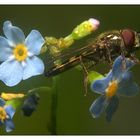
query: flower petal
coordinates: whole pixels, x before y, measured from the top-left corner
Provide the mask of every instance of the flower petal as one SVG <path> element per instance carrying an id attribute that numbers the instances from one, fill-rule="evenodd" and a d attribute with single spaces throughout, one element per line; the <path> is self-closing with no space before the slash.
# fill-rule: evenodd
<path id="1" fill-rule="evenodd" d="M 133 83 L 132 74 L 130 72 L 126 72 L 125 74 L 124 72 L 122 79 L 119 84 L 119 88 L 118 89 L 117 94 L 125 96 L 133 96 L 137 94 L 138 94 L 139 90 L 139 89 L 138 85 L 134 82 Z"/>
<path id="2" fill-rule="evenodd" d="M 15 113 L 15 109 L 10 105 L 9 105 L 5 107 L 5 110 L 8 115 L 9 115 L 10 119 L 12 119 Z"/>
<path id="3" fill-rule="evenodd" d="M 22 79 L 23 73 L 23 69 L 20 63 L 16 61 L 7 61 L 3 62 L 0 66 L 0 79 L 8 86 L 14 86 L 18 84 Z"/>
<path id="4" fill-rule="evenodd" d="M 118 56 L 114 62 L 112 71 L 113 75 L 113 77 L 117 78 L 117 79 L 121 77 L 123 75 L 120 75 L 124 72 L 128 71 L 131 67 L 135 65 L 135 63 L 131 60 L 128 58 L 123 59 L 122 55 L 121 57 L 120 55 L 119 58 Z"/>
<path id="5" fill-rule="evenodd" d="M 12 54 L 12 49 L 9 44 L 6 38 L 2 37 L 1 35 L 0 37 L 0 61 L 4 61 L 8 59 Z"/>
<path id="6" fill-rule="evenodd" d="M 108 105 L 106 109 L 106 119 L 109 123 L 111 120 L 113 115 L 116 111 L 118 107 L 119 103 L 119 100 L 117 96 L 113 96 L 110 100 Z"/>
<path id="7" fill-rule="evenodd" d="M 1 97 L 0 99 L 0 105 L 2 108 L 5 104 L 5 102 Z"/>
<path id="8" fill-rule="evenodd" d="M 25 41 L 25 45 L 28 47 L 29 51 L 30 52 L 36 55 L 40 54 L 41 47 L 42 47 L 45 42 L 45 41 L 39 31 L 35 30 L 32 30 L 28 36 L 27 37 Z"/>
<path id="9" fill-rule="evenodd" d="M 33 76 L 42 74 L 44 71 L 44 64 L 42 60 L 35 56 L 34 56 L 30 58 L 27 58 L 26 64 L 27 63 L 24 69 L 23 78 L 23 80 L 27 79 Z"/>
<path id="10" fill-rule="evenodd" d="M 94 81 L 93 82 L 91 85 L 91 90 L 95 92 L 95 93 L 104 94 L 107 87 L 112 78 L 112 72 L 110 71 L 106 77 L 102 79 Z"/>
<path id="11" fill-rule="evenodd" d="M 107 102 L 106 97 L 101 95 L 101 96 L 96 99 L 91 106 L 89 110 L 91 113 L 93 117 L 94 118 L 95 118 L 99 117 L 104 110 Z"/>
<path id="12" fill-rule="evenodd" d="M 6 132 L 11 132 L 15 127 L 13 121 L 11 119 L 7 119 L 5 122 L 6 130 Z"/>
<path id="13" fill-rule="evenodd" d="M 13 45 L 15 45 L 19 44 L 24 43 L 25 39 L 25 36 L 23 32 L 19 27 L 13 26 L 11 22 L 9 21 L 5 21 L 3 26 L 3 30 L 5 35 L 8 39 L 9 41 L 13 43 Z"/>

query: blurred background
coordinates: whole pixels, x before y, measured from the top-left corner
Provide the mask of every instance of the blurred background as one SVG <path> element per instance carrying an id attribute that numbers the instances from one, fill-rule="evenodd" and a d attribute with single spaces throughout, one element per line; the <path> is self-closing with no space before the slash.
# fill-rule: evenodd
<path id="1" fill-rule="evenodd" d="M 13 119 L 16 127 L 14 131 L 10 133 L 6 133 L 4 129 L 0 128 L 0 135 L 49 135 L 54 134 L 50 131 L 53 123 L 54 130 L 56 135 L 99 135 L 136 134 L 140 134 L 140 94 L 134 97 L 129 98 L 121 97 L 119 107 L 117 111 L 114 115 L 111 123 L 106 122 L 105 118 L 105 114 L 103 114 L 97 119 L 93 119 L 89 112 L 89 108 L 92 103 L 99 95 L 92 93 L 89 88 L 88 95 L 84 97 L 83 72 L 73 68 L 59 75 L 59 78 L 57 82 L 57 93 L 56 112 L 56 116 L 52 120 L 53 106 L 53 99 L 52 94 L 44 91 L 40 92 L 40 100 L 36 112 L 33 113 L 31 117 L 24 117 L 19 107 Z M 73 46 L 85 46 L 90 38 L 95 38 L 99 34 L 105 31 L 114 29 L 131 28 L 137 31 L 140 31 L 140 6 L 128 6 L 114 5 L 116 6 L 98 5 L 41 5 L 37 6 L 21 5 L 14 6 L 10 5 L 8 6 L 0 5 L 0 34 L 3 35 L 2 27 L 4 21 L 9 20 L 15 25 L 22 29 L 27 36 L 32 29 L 36 29 L 40 31 L 43 36 L 54 36 L 58 38 L 63 37 L 67 35 L 72 31 L 75 26 L 84 21 L 92 17 L 98 19 L 100 22 L 100 26 L 98 30 L 94 33 L 76 42 Z M 0 91 L 11 92 L 25 92 L 30 89 L 37 87 L 44 86 L 48 86 L 52 84 L 52 78 L 47 78 L 43 76 L 36 76 L 22 82 L 16 86 L 11 88 L 6 86 L 0 81 Z M 140 66 L 136 66 L 131 70 L 133 70 L 134 76 L 135 81 L 140 85 Z M 100 64 L 93 69 L 104 73 L 108 72 L 109 68 L 106 64 Z M 45 63 L 46 55 L 41 56 Z M 140 51 L 136 54 L 140 59 Z"/>

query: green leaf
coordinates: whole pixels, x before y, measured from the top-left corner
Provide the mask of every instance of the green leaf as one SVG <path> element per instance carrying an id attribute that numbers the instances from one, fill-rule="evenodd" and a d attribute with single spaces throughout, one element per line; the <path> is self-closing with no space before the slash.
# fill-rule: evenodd
<path id="1" fill-rule="evenodd" d="M 88 82 L 91 83 L 96 80 L 103 78 L 105 77 L 101 74 L 95 71 L 90 71 L 88 75 Z"/>
<path id="2" fill-rule="evenodd" d="M 21 105 L 22 101 L 21 99 L 12 99 L 14 100 L 10 100 L 6 102 L 6 105 L 10 105 L 15 109 Z"/>
<path id="3" fill-rule="evenodd" d="M 28 91 L 28 95 L 27 96 L 31 94 L 36 92 L 37 93 L 48 92 L 46 93 L 52 92 L 52 91 L 51 87 L 49 87 L 45 86 L 47 87 L 42 87 L 34 88 Z"/>

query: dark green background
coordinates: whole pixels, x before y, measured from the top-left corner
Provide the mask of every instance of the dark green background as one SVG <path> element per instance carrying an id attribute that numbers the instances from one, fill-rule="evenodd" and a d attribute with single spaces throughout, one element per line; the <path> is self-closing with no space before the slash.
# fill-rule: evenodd
<path id="1" fill-rule="evenodd" d="M 75 26 L 83 21 L 88 19 L 92 17 L 97 18 L 100 22 L 100 26 L 97 32 L 87 37 L 82 40 L 78 41 L 73 45 L 78 46 L 82 46 L 86 44 L 86 40 L 97 35 L 104 31 L 114 29 L 131 28 L 135 30 L 140 30 L 140 6 L 109 6 L 85 5 L 81 6 L 75 5 L 64 5 L 62 6 L 58 5 L 26 6 L 14 6 L 11 5 L 7 6 L 0 6 L 0 32 L 3 36 L 2 28 L 3 22 L 7 20 L 11 20 L 13 24 L 22 28 L 26 35 L 33 29 L 37 29 L 41 32 L 43 36 L 48 36 L 63 37 L 69 34 Z M 115 114 L 111 123 L 106 122 L 104 113 L 99 119 L 93 119 L 89 112 L 89 108 L 92 103 L 98 96 L 90 91 L 86 97 L 84 96 L 83 77 L 83 73 L 74 68 L 60 75 L 57 85 L 58 96 L 57 101 L 56 126 L 56 134 L 61 135 L 79 135 L 122 134 L 140 134 L 140 94 L 134 97 L 130 98 L 121 98 L 119 108 Z M 10 134 L 22 135 L 31 134 L 37 134 L 46 135 L 51 133 L 48 129 L 50 125 L 52 96 L 51 97 L 51 93 L 44 92 L 40 92 L 41 99 L 38 107 L 36 113 L 35 111 L 31 117 L 24 117 L 21 113 L 20 109 L 18 109 L 14 117 L 14 121 L 16 129 Z M 43 86 L 47 86 L 51 84 L 52 80 L 51 78 L 46 78 L 43 76 L 37 76 L 22 82 L 16 86 L 11 88 L 7 87 L 1 82 L 0 85 L 0 91 L 11 92 L 23 92 L 29 89 L 36 87 Z M 140 85 L 140 80 L 139 76 L 140 70 L 140 66 L 135 66 L 133 69 L 135 81 Z M 109 70 L 107 65 L 99 64 L 99 65 L 94 68 L 105 73 Z M 5 134 L 4 129 L 0 129 L 0 134 Z M 136 55 L 139 56 L 140 52 Z M 46 56 L 41 56 L 44 58 Z"/>

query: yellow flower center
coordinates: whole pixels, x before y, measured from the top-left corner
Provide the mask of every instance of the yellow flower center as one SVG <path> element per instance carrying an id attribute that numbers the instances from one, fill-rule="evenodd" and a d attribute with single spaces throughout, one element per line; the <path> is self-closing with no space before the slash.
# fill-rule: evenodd
<path id="1" fill-rule="evenodd" d="M 117 81 L 113 80 L 115 81 L 110 82 L 108 88 L 106 90 L 106 96 L 110 98 L 114 96 L 115 95 L 118 88 L 118 84 Z"/>
<path id="2" fill-rule="evenodd" d="M 14 48 L 13 53 L 16 59 L 16 60 L 20 61 L 24 61 L 27 57 L 27 53 L 28 53 L 27 47 L 23 44 L 19 44 Z"/>
<path id="3" fill-rule="evenodd" d="M 0 107 L 0 120 L 3 121 L 6 119 L 7 115 L 7 114 L 3 107 Z"/>

